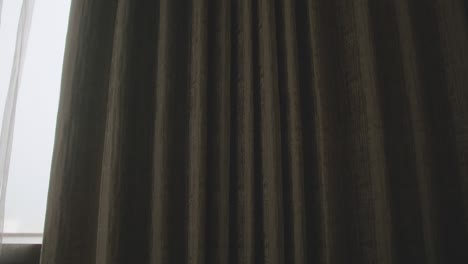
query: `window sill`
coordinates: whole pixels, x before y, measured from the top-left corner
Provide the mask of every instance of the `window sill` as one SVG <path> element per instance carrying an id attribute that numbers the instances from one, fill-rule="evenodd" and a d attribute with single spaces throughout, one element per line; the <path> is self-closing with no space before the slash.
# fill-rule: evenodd
<path id="1" fill-rule="evenodd" d="M 41 233 L 3 233 L 3 240 L 2 240 L 4 244 L 42 244 L 42 238 L 43 234 Z"/>

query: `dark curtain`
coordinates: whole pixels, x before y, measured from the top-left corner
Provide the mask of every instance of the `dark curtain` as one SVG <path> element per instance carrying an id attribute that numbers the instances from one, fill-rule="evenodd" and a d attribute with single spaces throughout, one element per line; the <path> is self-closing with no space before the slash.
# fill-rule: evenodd
<path id="1" fill-rule="evenodd" d="M 468 2 L 460 0 L 394 1 L 266 0 L 75 0 L 72 4 L 64 67 L 41 264 L 196 263 L 468 263 Z"/>

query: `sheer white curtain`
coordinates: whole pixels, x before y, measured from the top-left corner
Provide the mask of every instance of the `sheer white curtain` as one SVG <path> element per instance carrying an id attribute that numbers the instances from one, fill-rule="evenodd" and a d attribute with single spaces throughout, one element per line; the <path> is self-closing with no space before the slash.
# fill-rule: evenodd
<path id="1" fill-rule="evenodd" d="M 0 134 L 0 239 L 3 240 L 4 216 L 6 192 L 6 187 L 8 179 L 9 167 L 13 137 L 15 118 L 15 114 L 18 91 L 20 84 L 24 62 L 26 54 L 29 35 L 34 5 L 34 0 L 23 0 L 17 28 L 16 42 L 10 78 L 3 114 L 2 124 Z M 1 19 L 2 5 L 4 1 L 0 0 L 0 21 Z"/>
<path id="2" fill-rule="evenodd" d="M 2 12 L 3 0 L 0 0 L 0 26 L 1 24 L 1 16 Z"/>
<path id="3" fill-rule="evenodd" d="M 2 12 L 3 0 L 0 0 L 0 26 L 1 24 L 1 16 Z"/>

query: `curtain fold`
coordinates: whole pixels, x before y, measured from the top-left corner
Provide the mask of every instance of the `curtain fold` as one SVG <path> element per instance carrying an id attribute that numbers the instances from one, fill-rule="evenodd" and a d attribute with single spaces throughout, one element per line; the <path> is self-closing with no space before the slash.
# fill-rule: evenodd
<path id="1" fill-rule="evenodd" d="M 376 263 L 458 263 L 468 260 L 468 59 L 468 30 L 467 3 L 454 0 L 409 1 L 243 0 L 157 1 L 105 0 L 72 1 L 63 75 L 41 263 Z"/>

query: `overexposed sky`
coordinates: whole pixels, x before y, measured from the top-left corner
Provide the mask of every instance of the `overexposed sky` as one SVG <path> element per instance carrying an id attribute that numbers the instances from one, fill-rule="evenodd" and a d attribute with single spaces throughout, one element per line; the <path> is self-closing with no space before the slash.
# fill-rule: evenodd
<path id="1" fill-rule="evenodd" d="M 4 232 L 35 233 L 42 233 L 44 222 L 45 211 L 56 119 L 64 48 L 70 4 L 70 0 L 36 0 L 33 15 L 28 47 L 17 102 L 15 127 L 7 189 Z M 9 83 L 16 36 L 17 25 L 22 1 L 16 0 L 4 0 L 2 9 L 0 31 L 0 120 L 3 113 L 5 99 Z"/>

